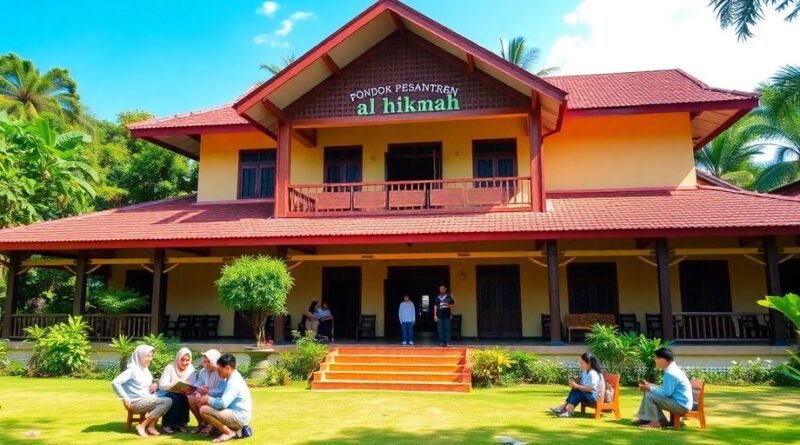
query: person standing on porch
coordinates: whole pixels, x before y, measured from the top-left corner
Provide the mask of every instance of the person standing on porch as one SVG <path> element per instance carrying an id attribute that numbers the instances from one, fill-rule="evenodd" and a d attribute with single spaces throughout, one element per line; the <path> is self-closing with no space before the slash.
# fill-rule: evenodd
<path id="1" fill-rule="evenodd" d="M 145 420 L 135 427 L 138 435 L 145 438 L 149 435 L 159 436 L 156 426 L 158 419 L 170 409 L 173 400 L 166 397 L 159 397 L 154 394 L 157 389 L 157 385 L 153 383 L 153 378 L 149 368 L 153 358 L 154 347 L 147 345 L 139 345 L 133 352 L 125 370 L 112 381 L 112 388 L 127 409 L 135 414 L 144 413 L 149 413 Z"/>
<path id="2" fill-rule="evenodd" d="M 437 297 L 436 303 L 434 306 L 434 320 L 437 324 L 438 336 L 440 346 L 445 347 L 449 346 L 451 327 L 452 309 L 455 305 L 454 298 L 448 292 L 446 286 L 442 285 L 439 288 L 439 294 Z"/>
<path id="3" fill-rule="evenodd" d="M 685 413 L 692 409 L 693 403 L 693 397 L 691 383 L 684 371 L 680 369 L 674 361 L 674 356 L 671 350 L 666 348 L 661 348 L 655 351 L 655 366 L 664 371 L 662 386 L 655 385 L 643 380 L 639 386 L 640 391 L 645 393 L 637 415 L 638 419 L 634 423 L 641 428 L 659 428 L 668 424 L 667 420 L 662 411 L 666 410 L 677 413 Z"/>
<path id="4" fill-rule="evenodd" d="M 414 334 L 413 327 L 415 323 L 416 311 L 414 304 L 410 299 L 409 295 L 405 294 L 403 297 L 403 301 L 399 306 L 399 320 L 401 324 L 402 336 L 402 345 L 414 345 Z"/>
<path id="5" fill-rule="evenodd" d="M 173 363 L 167 365 L 163 371 L 159 380 L 159 384 L 160 394 L 171 399 L 172 403 L 170 408 L 164 416 L 162 422 L 162 428 L 165 433 L 172 434 L 177 430 L 181 432 L 186 432 L 189 419 L 189 413 L 190 409 L 189 402 L 187 397 L 191 391 L 181 393 L 172 391 L 172 389 L 179 381 L 194 386 L 196 383 L 197 375 L 192 364 L 192 354 L 189 348 L 183 346 L 178 352 Z"/>
<path id="6" fill-rule="evenodd" d="M 236 358 L 231 354 L 224 354 L 217 361 L 217 371 L 220 377 L 226 381 L 224 392 L 218 397 L 207 395 L 201 397 L 200 401 L 201 405 L 200 414 L 206 422 L 220 432 L 220 436 L 212 441 L 215 443 L 224 442 L 238 436 L 248 437 L 253 433 L 249 426 L 252 413 L 252 400 L 250 391 L 243 377 L 236 369 Z"/>

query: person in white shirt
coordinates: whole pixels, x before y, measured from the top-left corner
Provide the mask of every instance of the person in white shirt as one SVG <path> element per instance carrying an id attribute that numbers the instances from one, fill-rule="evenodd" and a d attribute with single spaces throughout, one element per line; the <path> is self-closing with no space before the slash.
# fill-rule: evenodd
<path id="1" fill-rule="evenodd" d="M 149 413 L 145 420 L 135 427 L 138 436 L 145 437 L 149 435 L 159 436 L 156 426 L 158 419 L 168 411 L 172 403 L 171 399 L 155 395 L 158 385 L 154 384 L 152 375 L 148 368 L 152 361 L 154 348 L 148 345 L 139 345 L 133 352 L 125 370 L 112 381 L 112 388 L 127 409 L 136 414 L 141 413 Z"/>
<path id="2" fill-rule="evenodd" d="M 593 405 L 604 395 L 604 388 L 603 371 L 596 357 L 588 352 L 584 352 L 578 361 L 582 374 L 580 384 L 573 379 L 569 379 L 568 385 L 571 390 L 565 402 L 559 406 L 551 408 L 550 411 L 562 418 L 566 418 L 573 417 L 574 409 L 579 403 L 583 402 Z"/>
<path id="3" fill-rule="evenodd" d="M 220 358 L 221 354 L 217 349 L 210 349 L 202 354 L 202 366 L 194 386 L 198 388 L 196 392 L 188 397 L 191 410 L 198 422 L 198 426 L 190 432 L 194 434 L 201 433 L 207 434 L 211 432 L 212 427 L 207 425 L 200 414 L 200 405 L 199 400 L 204 395 L 209 395 L 213 397 L 218 397 L 223 393 L 225 386 L 225 380 L 221 378 L 217 372 L 217 367 L 216 362 Z"/>
<path id="4" fill-rule="evenodd" d="M 405 294 L 403 297 L 403 301 L 399 306 L 399 320 L 401 324 L 402 336 L 402 345 L 414 345 L 414 341 L 413 327 L 415 323 L 416 311 L 414 304 L 410 299 L 409 295 Z"/>
<path id="5" fill-rule="evenodd" d="M 176 429 L 182 432 L 186 432 L 189 419 L 189 404 L 187 396 L 191 391 L 180 393 L 171 390 L 176 383 L 181 382 L 194 386 L 197 376 L 194 366 L 192 364 L 192 355 L 190 349 L 183 346 L 177 353 L 174 362 L 166 366 L 159 380 L 159 395 L 170 398 L 172 401 L 171 407 L 163 417 L 162 422 L 162 428 L 165 433 L 169 434 L 173 434 Z"/>

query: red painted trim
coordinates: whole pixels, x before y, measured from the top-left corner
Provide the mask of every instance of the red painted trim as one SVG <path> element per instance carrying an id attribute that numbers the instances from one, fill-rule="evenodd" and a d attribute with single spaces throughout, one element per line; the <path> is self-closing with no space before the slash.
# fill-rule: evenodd
<path id="1" fill-rule="evenodd" d="M 468 73 L 471 75 L 475 72 L 475 66 L 474 57 L 471 53 L 466 53 L 465 56 L 466 56 Z"/>
<path id="2" fill-rule="evenodd" d="M 148 137 L 200 134 L 224 133 L 259 131 L 254 126 L 248 123 L 241 124 L 219 125 L 192 126 L 174 127 L 152 128 L 135 128 L 130 130 L 132 136 L 141 138 Z"/>
<path id="3" fill-rule="evenodd" d="M 636 229 L 587 231 L 535 232 L 442 233 L 434 234 L 388 234 L 333 236 L 279 237 L 266 237 L 258 238 L 248 237 L 217 239 L 133 240 L 120 240 L 77 242 L 35 243 L 0 243 L 0 251 L 16 251 L 37 250 L 42 251 L 59 250 L 145 248 L 206 247 L 234 247 L 288 245 L 364 245 L 414 243 L 440 243 L 497 241 L 563 239 L 623 239 L 653 237 L 702 237 L 796 235 L 800 230 L 799 226 L 767 227 L 718 228 Z"/>
<path id="4" fill-rule="evenodd" d="M 634 106 L 582 109 L 568 109 L 566 113 L 570 116 L 589 116 L 608 115 L 631 114 L 648 114 L 678 112 L 709 111 L 719 110 L 742 109 L 750 110 L 758 106 L 758 98 L 749 98 L 740 100 L 699 102 L 668 104 L 657 104 Z"/>
<path id="5" fill-rule="evenodd" d="M 288 124 L 284 122 L 278 122 L 278 129 L 277 154 L 277 162 L 275 180 L 275 217 L 285 217 L 288 210 L 288 190 L 290 182 L 290 175 L 291 137 L 292 131 L 292 127 Z"/>
<path id="6" fill-rule="evenodd" d="M 333 74 L 338 77 L 341 76 L 341 70 L 339 66 L 335 62 L 328 53 L 324 53 L 321 57 L 323 61 L 331 72 Z"/>
<path id="7" fill-rule="evenodd" d="M 308 148 L 316 147 L 317 143 L 317 136 L 316 129 L 295 129 L 292 133 L 293 137 L 304 146 Z"/>
<path id="8" fill-rule="evenodd" d="M 265 97 L 261 102 L 267 112 L 268 112 L 277 118 L 280 122 L 286 122 L 287 120 L 285 115 L 282 109 L 275 105 L 272 101 Z"/>
<path id="9" fill-rule="evenodd" d="M 397 29 L 400 33 L 405 33 L 407 30 L 402 18 L 394 11 L 390 10 L 389 13 Z"/>
<path id="10" fill-rule="evenodd" d="M 194 154 L 189 152 L 182 148 L 161 140 L 154 137 L 139 137 L 142 139 L 153 144 L 160 146 L 176 153 L 187 157 L 194 160 L 199 160 L 199 155 Z"/>
<path id="11" fill-rule="evenodd" d="M 391 123 L 406 123 L 422 121 L 428 121 L 451 120 L 461 118 L 466 118 L 495 116 L 524 115 L 528 113 L 527 107 L 516 107 L 512 108 L 488 109 L 434 112 L 426 113 L 412 113 L 366 116 L 353 116 L 307 119 L 302 119 L 291 121 L 294 128 L 314 128 L 338 126 L 354 126 Z"/>
<path id="12" fill-rule="evenodd" d="M 531 198 L 533 211 L 541 212 L 546 210 L 546 199 L 542 150 L 541 125 L 541 107 L 536 103 L 534 110 L 528 114 L 529 146 L 531 185 Z"/>
<path id="13" fill-rule="evenodd" d="M 262 124 L 248 115 L 242 114 L 241 116 L 256 128 L 266 134 L 271 138 L 277 142 L 277 135 Z"/>
<path id="14" fill-rule="evenodd" d="M 694 144 L 695 150 L 700 149 L 716 137 L 727 129 L 744 116 L 749 113 L 750 109 L 741 109 L 735 113 L 729 118 L 721 124 L 714 130 L 703 138 Z"/>

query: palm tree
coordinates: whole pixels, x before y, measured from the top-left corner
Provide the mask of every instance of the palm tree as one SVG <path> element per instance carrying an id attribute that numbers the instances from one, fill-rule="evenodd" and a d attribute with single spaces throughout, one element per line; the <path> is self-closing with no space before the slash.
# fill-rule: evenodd
<path id="1" fill-rule="evenodd" d="M 505 43 L 501 37 L 500 42 L 500 56 L 506 60 L 528 71 L 538 60 L 540 55 L 539 49 L 535 47 L 528 47 L 524 37 L 520 36 L 511 39 Z M 552 75 L 559 71 L 559 67 L 549 67 L 534 73 L 540 77 Z"/>
<path id="2" fill-rule="evenodd" d="M 763 6 L 773 6 L 777 12 L 781 12 L 786 11 L 785 21 L 790 22 L 800 16 L 800 0 L 711 0 L 709 5 L 713 7 L 722 28 L 725 29 L 732 26 L 735 28 L 739 40 L 746 40 L 754 35 L 749 28 L 755 24 L 764 18 L 763 11 Z"/>
<path id="3" fill-rule="evenodd" d="M 24 60 L 15 54 L 9 53 L 0 57 L 0 110 L 5 110 L 11 115 L 19 118 L 30 119 L 37 117 L 42 114 L 52 114 L 72 123 L 78 122 L 82 116 L 82 109 L 76 83 L 65 69 L 54 68 L 42 75 L 30 60 Z"/>
<path id="4" fill-rule="evenodd" d="M 292 55 L 283 57 L 281 59 L 281 63 L 273 63 L 265 64 L 267 63 L 262 63 L 259 68 L 269 71 L 273 76 L 277 74 L 285 68 L 296 60 L 296 58 L 293 53 Z"/>
<path id="5" fill-rule="evenodd" d="M 762 147 L 757 142 L 760 136 L 760 128 L 755 126 L 754 118 L 748 115 L 736 123 L 695 153 L 695 162 L 698 167 L 712 175 L 743 188 L 750 188 L 758 175 L 758 167 L 752 163 L 752 158 L 761 153 Z"/>

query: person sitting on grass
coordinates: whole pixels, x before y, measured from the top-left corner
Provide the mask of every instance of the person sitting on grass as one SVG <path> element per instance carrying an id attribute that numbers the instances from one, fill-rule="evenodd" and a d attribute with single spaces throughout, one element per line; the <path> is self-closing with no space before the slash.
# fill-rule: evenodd
<path id="1" fill-rule="evenodd" d="M 691 383 L 687 376 L 677 365 L 674 361 L 674 356 L 672 350 L 665 348 L 661 348 L 655 351 L 655 366 L 664 371 L 662 386 L 658 386 L 643 380 L 638 387 L 645 394 L 637 414 L 638 420 L 633 423 L 642 428 L 658 428 L 668 425 L 667 420 L 662 411 L 663 410 L 682 414 L 687 412 L 693 407 L 693 397 Z"/>
<path id="2" fill-rule="evenodd" d="M 194 386 L 196 383 L 197 375 L 192 364 L 192 354 L 189 348 L 183 347 L 178 352 L 174 362 L 166 366 L 159 380 L 159 388 L 163 396 L 171 399 L 172 403 L 170 408 L 164 416 L 162 420 L 162 429 L 167 434 L 173 434 L 176 429 L 182 432 L 186 432 L 189 419 L 189 404 L 187 396 L 192 392 L 188 389 L 182 393 L 172 391 L 172 389 L 179 381 Z"/>
<path id="3" fill-rule="evenodd" d="M 170 409 L 172 402 L 171 398 L 155 396 L 157 385 L 153 383 L 153 378 L 149 368 L 153 358 L 154 347 L 147 345 L 140 345 L 135 348 L 127 365 L 127 369 L 117 376 L 112 382 L 112 388 L 122 401 L 126 408 L 135 414 L 149 413 L 145 420 L 135 427 L 138 436 L 145 437 L 149 435 L 159 436 L 156 426 L 158 419 Z"/>
<path id="4" fill-rule="evenodd" d="M 570 378 L 568 384 L 571 389 L 564 403 L 556 407 L 550 408 L 550 411 L 562 418 L 566 418 L 573 417 L 575 407 L 582 402 L 593 405 L 598 401 L 604 392 L 604 382 L 602 374 L 602 369 L 596 357 L 588 352 L 584 352 L 580 357 L 578 363 L 581 370 L 581 384 L 577 383 L 574 379 Z"/>
<path id="5" fill-rule="evenodd" d="M 224 442 L 238 436 L 249 437 L 252 433 L 249 426 L 252 410 L 252 401 L 250 391 L 244 379 L 236 369 L 236 358 L 230 354 L 224 354 L 217 361 L 217 371 L 220 377 L 226 380 L 225 389 L 221 396 L 215 397 L 208 395 L 202 396 L 200 400 L 201 405 L 200 413 L 206 423 L 213 426 L 220 434 L 219 438 L 214 439 L 214 443 Z"/>
<path id="6" fill-rule="evenodd" d="M 196 392 L 188 396 L 189 405 L 191 410 L 198 422 L 198 426 L 190 432 L 194 434 L 202 433 L 208 435 L 213 428 L 205 422 L 200 413 L 200 398 L 205 395 L 209 395 L 213 397 L 218 397 L 222 395 L 225 387 L 225 380 L 221 378 L 217 372 L 217 361 L 221 355 L 219 351 L 215 349 L 211 349 L 201 354 L 202 360 L 202 368 L 199 372 L 195 384 L 198 388 Z"/>

